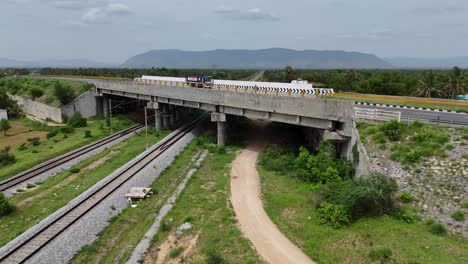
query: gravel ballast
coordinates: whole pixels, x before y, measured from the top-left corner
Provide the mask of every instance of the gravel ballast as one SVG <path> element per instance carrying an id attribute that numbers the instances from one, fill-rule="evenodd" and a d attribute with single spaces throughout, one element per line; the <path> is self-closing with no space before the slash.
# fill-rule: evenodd
<path id="1" fill-rule="evenodd" d="M 201 128 L 199 127 L 187 134 L 165 151 L 164 154 L 155 159 L 137 174 L 80 219 L 69 228 L 44 247 L 41 251 L 30 258 L 26 263 L 67 263 L 82 247 L 91 243 L 97 238 L 97 234 L 108 225 L 108 221 L 119 213 L 130 204 L 124 196 L 132 186 L 149 186 L 158 178 L 160 174 L 166 167 L 170 165 L 175 158 L 195 136 L 199 134 Z M 138 159 L 159 146 L 159 142 L 149 149 L 136 157 L 131 161 L 71 201 L 65 206 L 19 236 L 0 249 L 0 257 L 12 249 L 16 244 L 26 240 L 30 237 L 38 230 L 59 217 L 67 210 L 81 201 L 90 194 L 117 176 L 122 171 L 133 165 Z M 172 136 L 175 132 L 169 134 L 166 138 Z"/>
<path id="2" fill-rule="evenodd" d="M 11 187 L 7 190 L 3 191 L 6 197 L 10 197 L 16 194 L 16 190 L 21 188 L 25 189 L 28 184 L 34 184 L 41 183 L 51 177 L 55 176 L 60 173 L 69 169 L 83 161 L 102 152 L 103 151 L 127 139 L 133 135 L 145 129 L 144 127 L 124 136 L 111 141 L 104 145 L 77 157 L 69 161 L 58 166 L 48 170 L 26 181 Z M 55 160 L 59 160 L 63 157 L 67 156 L 70 152 L 69 152 L 52 159 Z M 81 149 L 88 147 L 90 144 L 87 145 L 72 151 L 71 152 L 75 152 Z M 36 168 L 41 166 L 40 163 L 27 171 L 32 171 Z"/>

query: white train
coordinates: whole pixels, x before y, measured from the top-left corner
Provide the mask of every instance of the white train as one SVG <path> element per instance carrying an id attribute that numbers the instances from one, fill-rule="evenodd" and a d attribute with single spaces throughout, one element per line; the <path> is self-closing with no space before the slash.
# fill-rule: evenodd
<path id="1" fill-rule="evenodd" d="M 302 80 L 295 80 L 290 83 L 264 82 L 241 81 L 235 80 L 221 80 L 213 79 L 209 76 L 195 76 L 177 77 L 155 76 L 148 76 L 144 75 L 140 78 L 135 78 L 135 81 L 140 82 L 150 82 L 159 81 L 168 83 L 168 85 L 175 85 L 175 83 L 185 83 L 191 86 L 201 88 L 203 87 L 208 88 L 221 89 L 225 90 L 229 88 L 232 89 L 236 88 L 241 91 L 248 90 L 246 91 L 253 92 L 256 88 L 258 92 L 263 92 L 266 90 L 270 93 L 274 93 L 277 91 L 281 93 L 288 93 L 288 92 L 300 94 L 302 93 L 306 94 L 325 95 L 332 94 L 334 93 L 333 89 L 327 88 L 314 88 L 312 84 Z"/>

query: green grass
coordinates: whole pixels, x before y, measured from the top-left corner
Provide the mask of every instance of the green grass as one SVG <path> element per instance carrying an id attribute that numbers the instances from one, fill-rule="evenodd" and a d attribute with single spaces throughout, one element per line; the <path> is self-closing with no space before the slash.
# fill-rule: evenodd
<path id="1" fill-rule="evenodd" d="M 214 251 L 221 253 L 223 258 L 230 263 L 255 263 L 259 262 L 255 252 L 237 229 L 234 214 L 227 201 L 229 193 L 229 170 L 228 165 L 233 159 L 236 148 L 228 147 L 226 154 L 209 154 L 198 171 L 192 177 L 183 193 L 179 197 L 174 208 L 164 220 L 161 226 L 160 231 L 153 239 L 154 247 L 158 245 L 181 224 L 187 221 L 193 223 L 193 228 L 185 232 L 193 234 L 200 233 L 200 238 L 195 255 L 184 259 L 189 263 L 205 263 L 207 255 Z M 94 253 L 87 250 L 81 250 L 71 263 L 125 263 L 133 249 L 153 222 L 155 215 L 165 202 L 185 175 L 184 168 L 195 153 L 201 150 L 193 141 L 176 159 L 174 163 L 157 179 L 153 186 L 157 193 L 139 203 L 137 207 L 124 209 L 118 216 L 113 218 L 111 224 L 100 233 L 98 239 L 91 245 L 97 249 Z"/>
<path id="2" fill-rule="evenodd" d="M 61 207 L 65 205 L 71 200 L 86 190 L 100 180 L 107 176 L 145 150 L 145 139 L 144 135 L 136 135 L 99 154 L 84 161 L 74 167 L 82 171 L 78 173 L 72 173 L 68 171 L 63 172 L 54 177 L 52 177 L 32 190 L 18 194 L 10 199 L 10 203 L 17 207 L 15 211 L 7 216 L 0 217 L 0 230 L 2 235 L 0 237 L 0 246 L 2 246 Z M 117 150 L 126 155 L 115 155 L 109 160 L 94 169 L 83 171 L 83 168 L 109 153 L 112 150 Z M 168 132 L 166 131 L 157 136 L 150 136 L 150 143 L 153 144 L 161 139 Z M 67 181 L 65 185 L 58 188 L 54 187 L 66 180 Z M 77 178 L 69 178 L 73 176 Z"/>
<path id="3" fill-rule="evenodd" d="M 391 252 L 390 258 L 396 263 L 466 263 L 468 259 L 468 244 L 461 238 L 449 235 L 445 236 L 433 235 L 430 231 L 431 227 L 419 222 L 412 224 L 408 224 L 389 216 L 361 219 L 349 226 L 336 229 L 328 225 L 319 225 L 314 218 L 315 206 L 318 201 L 318 197 L 310 186 L 297 179 L 285 177 L 259 167 L 262 183 L 262 190 L 266 211 L 272 220 L 289 239 L 303 249 L 305 253 L 318 263 L 372 263 L 370 255 L 381 257 Z"/>
<path id="4" fill-rule="evenodd" d="M 110 135 L 110 130 L 106 127 L 104 119 L 92 119 L 88 121 L 88 126 L 84 128 L 76 128 L 74 132 L 66 135 L 62 133 L 58 133 L 57 135 L 49 139 L 45 138 L 41 140 L 41 144 L 37 146 L 29 146 L 23 150 L 18 150 L 15 154 L 17 162 L 7 166 L 2 166 L 0 169 L 0 181 L 8 178 L 14 175 L 32 167 L 40 163 L 80 147 L 107 136 Z M 113 125 L 114 131 L 118 131 L 133 125 L 133 122 L 123 116 L 119 116 L 113 119 Z M 51 127 L 44 127 L 28 119 L 21 119 L 21 123 L 35 131 L 46 131 L 52 129 Z M 85 130 L 91 131 L 91 137 L 85 138 Z M 27 142 L 26 138 L 28 134 L 25 134 L 24 142 Z M 11 146 L 13 150 L 16 146 Z"/>
<path id="5" fill-rule="evenodd" d="M 419 122 L 414 122 L 410 124 L 402 124 L 402 134 L 399 140 L 395 141 L 391 141 L 384 133 L 384 124 L 372 125 L 371 124 L 359 123 L 358 128 L 361 140 L 368 145 L 377 144 L 379 149 L 383 150 L 390 149 L 390 158 L 395 161 L 398 161 L 404 164 L 417 164 L 424 158 L 433 156 L 443 158 L 447 157 L 446 151 L 452 151 L 456 146 L 450 142 L 450 135 L 460 135 L 460 137 L 467 132 L 463 129 L 456 129 L 452 131 L 450 128 L 424 124 Z"/>

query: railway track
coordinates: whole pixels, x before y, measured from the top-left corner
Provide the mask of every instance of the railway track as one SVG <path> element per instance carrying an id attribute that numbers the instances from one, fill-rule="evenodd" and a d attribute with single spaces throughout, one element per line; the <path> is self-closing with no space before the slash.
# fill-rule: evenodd
<path id="1" fill-rule="evenodd" d="M 144 127 L 142 123 L 129 128 L 113 134 L 107 137 L 72 151 L 65 154 L 49 160 L 21 173 L 0 182 L 0 191 L 4 191 L 14 186 L 18 185 L 54 168 L 72 160 L 82 155 L 94 150 L 107 144 L 124 136 L 134 132 Z"/>
<path id="2" fill-rule="evenodd" d="M 41 228 L 27 239 L 17 244 L 16 246 L 0 257 L 0 263 L 24 263 L 60 234 L 68 228 L 82 217 L 129 180 L 149 164 L 156 158 L 161 155 L 170 147 L 180 139 L 195 128 L 199 126 L 209 115 L 209 113 L 186 125 L 177 130 L 166 139 L 158 144 L 156 147 L 141 157 L 130 166 L 118 174 L 112 179 L 99 188 L 95 190 L 85 197 L 80 202 L 66 210 L 53 221 Z"/>

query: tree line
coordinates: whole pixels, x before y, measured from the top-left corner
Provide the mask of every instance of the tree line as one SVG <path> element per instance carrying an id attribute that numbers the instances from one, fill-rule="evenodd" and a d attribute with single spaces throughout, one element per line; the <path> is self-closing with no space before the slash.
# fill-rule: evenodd
<path id="1" fill-rule="evenodd" d="M 263 77 L 265 81 L 276 82 L 288 82 L 300 78 L 314 83 L 316 87 L 325 87 L 334 88 L 336 92 L 355 92 L 373 94 L 405 96 L 412 96 L 442 98 L 450 98 L 454 99 L 458 95 L 465 94 L 468 84 L 468 73 L 460 68 L 456 67 L 450 70 L 295 70 L 288 66 L 282 70 L 269 70 L 265 72 Z"/>

